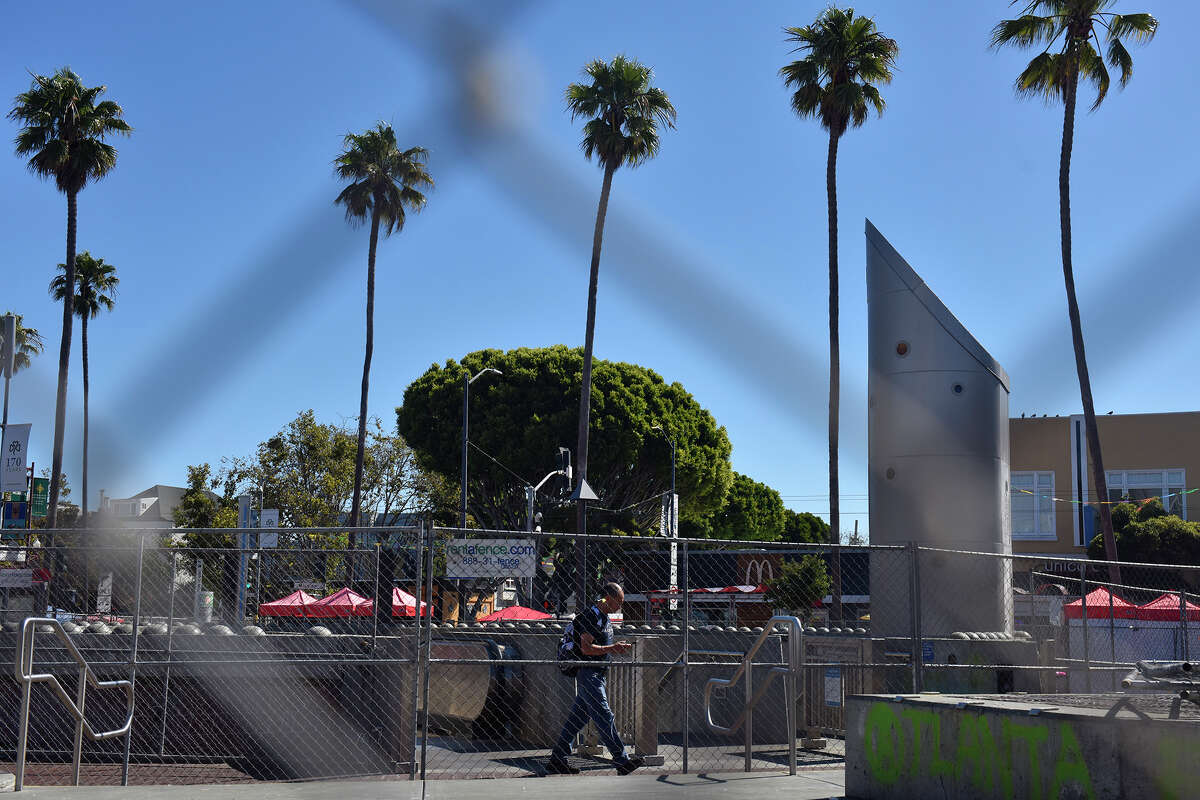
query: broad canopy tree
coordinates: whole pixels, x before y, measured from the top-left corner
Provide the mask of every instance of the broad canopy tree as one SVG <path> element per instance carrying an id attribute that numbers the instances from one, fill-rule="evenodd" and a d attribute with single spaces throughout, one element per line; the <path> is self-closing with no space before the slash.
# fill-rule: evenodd
<path id="1" fill-rule="evenodd" d="M 542 349 L 486 350 L 470 353 L 461 360 L 432 366 L 406 389 L 403 405 L 397 409 L 397 429 L 416 451 L 423 466 L 452 481 L 459 478 L 462 428 L 462 378 L 487 366 L 502 370 L 503 376 L 472 391 L 470 433 L 474 454 L 469 475 L 468 512 L 478 525 L 489 528 L 524 529 L 526 521 L 524 485 L 535 484 L 556 468 L 557 449 L 574 441 L 578 419 L 573 413 L 582 377 L 583 352 L 561 345 Z M 659 425 L 675 439 L 681 526 L 704 522 L 722 507 L 733 476 L 729 462 L 731 447 L 726 431 L 679 383 L 668 383 L 654 371 L 632 364 L 594 360 L 589 481 L 601 499 L 589 509 L 589 532 L 642 534 L 658 531 L 662 495 L 670 489 L 670 447 L 654 426 Z M 563 503 L 570 488 L 558 477 L 548 482 L 537 499 L 545 530 L 570 530 L 571 513 Z"/>

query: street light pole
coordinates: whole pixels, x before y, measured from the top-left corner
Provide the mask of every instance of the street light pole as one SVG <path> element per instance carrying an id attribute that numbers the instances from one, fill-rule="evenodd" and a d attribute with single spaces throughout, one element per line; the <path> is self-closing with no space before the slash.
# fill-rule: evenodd
<path id="1" fill-rule="evenodd" d="M 504 374 L 499 370 L 494 368 L 485 368 L 473 376 L 468 372 L 464 374 L 463 393 L 462 457 L 461 481 L 460 516 L 460 528 L 466 529 L 467 504 L 469 429 L 469 385 L 486 373 Z"/>
<path id="2" fill-rule="evenodd" d="M 652 429 L 660 432 L 666 438 L 671 450 L 671 494 L 668 500 L 668 530 L 667 535 L 671 538 L 669 572 L 669 588 L 672 593 L 678 592 L 678 543 L 674 540 L 678 539 L 676 487 L 676 444 L 674 439 L 662 426 L 656 425 Z M 671 612 L 678 611 L 678 599 L 672 596 L 668 603 L 668 607 Z M 688 586 L 684 585 L 683 589 L 686 596 Z M 690 621 L 685 618 L 684 623 L 685 627 Z"/>

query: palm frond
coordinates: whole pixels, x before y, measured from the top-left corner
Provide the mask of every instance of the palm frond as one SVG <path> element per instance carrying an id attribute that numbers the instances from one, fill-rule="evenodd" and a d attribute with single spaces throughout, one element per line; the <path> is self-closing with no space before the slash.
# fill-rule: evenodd
<path id="1" fill-rule="evenodd" d="M 1080 45 L 1077 56 L 1079 61 L 1079 77 L 1090 81 L 1096 89 L 1097 94 L 1090 110 L 1095 111 L 1101 104 L 1107 94 L 1110 84 L 1110 77 L 1103 60 L 1089 42 L 1084 42 Z"/>
<path id="2" fill-rule="evenodd" d="M 623 55 L 617 55 L 609 62 L 594 60 L 585 67 L 584 74 L 592 80 L 590 84 L 570 84 L 565 91 L 567 109 L 572 119 L 585 118 L 581 148 L 587 159 L 596 158 L 602 166 L 636 166 L 654 157 L 660 151 L 659 127 L 675 128 L 677 112 L 665 91 L 652 85 L 654 71 L 636 60 Z"/>
<path id="3" fill-rule="evenodd" d="M 1108 41 L 1107 58 L 1109 64 L 1120 70 L 1119 84 L 1122 89 L 1127 85 L 1132 76 L 1132 57 L 1119 39 L 1114 37 Z"/>
<path id="4" fill-rule="evenodd" d="M 1156 18 L 1147 13 L 1133 13 L 1135 14 L 1113 15 L 1107 20 L 1109 36 L 1115 39 L 1128 36 L 1141 44 L 1150 41 L 1156 35 L 1158 23 Z"/>
<path id="5" fill-rule="evenodd" d="M 400 150 L 393 127 L 380 121 L 375 127 L 360 134 L 348 132 L 343 140 L 343 150 L 334 161 L 335 176 L 346 183 L 333 202 L 344 207 L 347 221 L 354 225 L 364 224 L 375 212 L 379 215 L 381 230 L 387 235 L 403 230 L 407 211 L 418 211 L 425 205 L 425 197 L 416 187 L 434 187 L 434 181 L 426 169 L 429 153 L 427 149 L 418 146 Z"/>
<path id="6" fill-rule="evenodd" d="M 993 28 L 991 39 L 991 47 L 996 48 L 1011 44 L 1025 49 L 1041 42 L 1051 43 L 1061 29 L 1063 22 L 1058 19 L 1030 14 L 1026 14 L 1015 19 L 1003 20 Z"/>

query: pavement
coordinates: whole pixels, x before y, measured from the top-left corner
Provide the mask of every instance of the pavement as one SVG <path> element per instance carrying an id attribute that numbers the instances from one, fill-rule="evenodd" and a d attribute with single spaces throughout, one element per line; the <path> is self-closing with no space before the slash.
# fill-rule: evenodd
<path id="1" fill-rule="evenodd" d="M 407 781 L 386 780 L 172 786 L 26 786 L 23 792 L 29 799 L 64 798 L 71 800 L 276 800 L 490 800 L 516 798 L 523 800 L 633 800 L 641 798 L 677 798 L 681 800 L 827 800 L 844 797 L 844 769 L 805 769 L 793 777 L 784 772 L 720 773 L 680 775 L 580 776 L 557 776 L 534 779 L 507 778 L 474 780 L 447 780 Z"/>

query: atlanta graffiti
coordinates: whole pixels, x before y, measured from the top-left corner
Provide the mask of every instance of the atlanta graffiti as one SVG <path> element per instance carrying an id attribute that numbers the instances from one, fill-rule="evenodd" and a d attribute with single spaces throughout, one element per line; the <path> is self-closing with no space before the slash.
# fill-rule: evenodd
<path id="1" fill-rule="evenodd" d="M 873 703 L 866 717 L 864 749 L 871 778 L 886 787 L 897 783 L 902 777 L 941 779 L 979 797 L 995 797 L 1013 800 L 1071 797 L 1096 799 L 1093 783 L 1075 731 L 1069 723 L 1059 721 L 1023 720 L 957 711 L 938 711 L 883 702 Z"/>

